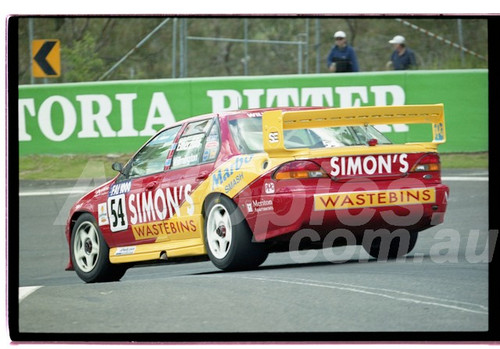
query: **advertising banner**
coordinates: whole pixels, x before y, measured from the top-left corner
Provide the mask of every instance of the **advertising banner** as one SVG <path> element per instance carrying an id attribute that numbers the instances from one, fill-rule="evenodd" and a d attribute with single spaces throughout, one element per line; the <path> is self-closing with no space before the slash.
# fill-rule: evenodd
<path id="1" fill-rule="evenodd" d="M 69 154 L 84 153 L 93 154 L 132 153 L 160 129 L 191 116 L 229 110 L 266 107 L 303 106 L 349 107 L 356 106 L 426 104 L 444 103 L 447 134 L 447 142 L 439 148 L 443 152 L 475 152 L 488 150 L 488 70 L 447 70 L 443 71 L 421 71 L 292 75 L 146 80 L 61 84 L 27 85 L 19 86 L 19 98 L 18 131 L 20 155 L 37 154 Z M 432 139 L 432 132 L 424 126 L 401 124 L 378 128 L 389 138 L 395 142 L 428 141 Z"/>

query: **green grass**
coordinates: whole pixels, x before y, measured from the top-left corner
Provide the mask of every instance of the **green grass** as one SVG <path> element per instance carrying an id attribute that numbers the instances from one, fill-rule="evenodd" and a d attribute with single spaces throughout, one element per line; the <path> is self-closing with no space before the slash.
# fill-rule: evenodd
<path id="1" fill-rule="evenodd" d="M 464 168 L 480 168 L 487 169 L 489 164 L 488 159 L 488 152 L 482 152 L 480 153 L 446 153 L 440 154 L 441 161 L 443 169 Z"/>
<path id="2" fill-rule="evenodd" d="M 19 159 L 19 180 L 49 180 L 89 178 L 113 178 L 117 173 L 111 169 L 112 162 L 118 162 L 125 163 L 130 158 L 131 154 L 122 154 L 118 155 L 63 155 L 59 156 L 49 155 L 37 155 L 21 156 Z M 463 153 L 441 154 L 442 169 L 453 168 L 488 168 L 488 152 L 480 153 Z"/>
<path id="3" fill-rule="evenodd" d="M 125 163 L 130 158 L 131 154 L 125 155 L 63 155 L 59 156 L 49 155 L 37 155 L 21 156 L 19 159 L 19 180 L 39 180 L 93 178 L 112 178 L 118 173 L 111 168 L 112 162 L 120 162 Z"/>

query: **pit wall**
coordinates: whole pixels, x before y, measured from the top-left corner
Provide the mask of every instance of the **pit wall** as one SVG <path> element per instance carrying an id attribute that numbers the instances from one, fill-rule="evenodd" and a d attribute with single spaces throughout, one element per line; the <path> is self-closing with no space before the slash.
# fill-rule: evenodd
<path id="1" fill-rule="evenodd" d="M 236 77 L 143 80 L 61 84 L 19 85 L 18 124 L 19 154 L 85 154 L 133 153 L 159 129 L 191 116 L 227 110 L 268 107 L 293 106 L 318 106 L 341 107 L 380 105 L 425 104 L 444 103 L 447 142 L 439 147 L 440 152 L 479 152 L 488 150 L 488 70 L 459 70 L 387 72 Z M 432 137 L 432 131 L 423 125 L 392 125 L 381 129 L 393 142 L 429 141 Z"/>

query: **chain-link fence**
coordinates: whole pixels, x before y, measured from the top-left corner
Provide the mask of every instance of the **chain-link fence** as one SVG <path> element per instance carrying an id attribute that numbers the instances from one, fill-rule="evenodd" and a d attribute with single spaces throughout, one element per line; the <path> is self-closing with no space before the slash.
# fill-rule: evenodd
<path id="1" fill-rule="evenodd" d="M 383 71 L 392 51 L 389 41 L 396 34 L 405 36 L 409 47 L 416 53 L 420 69 L 487 68 L 488 36 L 488 20 L 484 18 L 418 18 L 311 17 L 289 16 L 285 17 L 51 17 L 15 18 L 10 24 L 17 26 L 18 57 L 18 75 L 20 84 L 58 82 L 229 76 L 328 73 L 326 58 L 334 43 L 333 33 L 340 29 L 347 34 L 347 43 L 353 47 L 359 60 L 360 71 Z M 30 44 L 33 39 L 58 39 L 61 43 L 61 77 L 46 79 L 32 78 L 31 69 L 33 54 Z"/>

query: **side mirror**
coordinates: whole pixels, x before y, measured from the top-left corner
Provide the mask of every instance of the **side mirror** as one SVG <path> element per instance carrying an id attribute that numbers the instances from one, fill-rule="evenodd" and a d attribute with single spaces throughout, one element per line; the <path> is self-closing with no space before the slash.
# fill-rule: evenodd
<path id="1" fill-rule="evenodd" d="M 116 162 L 112 164 L 112 169 L 122 174 L 123 174 L 123 165 L 120 163 Z"/>

